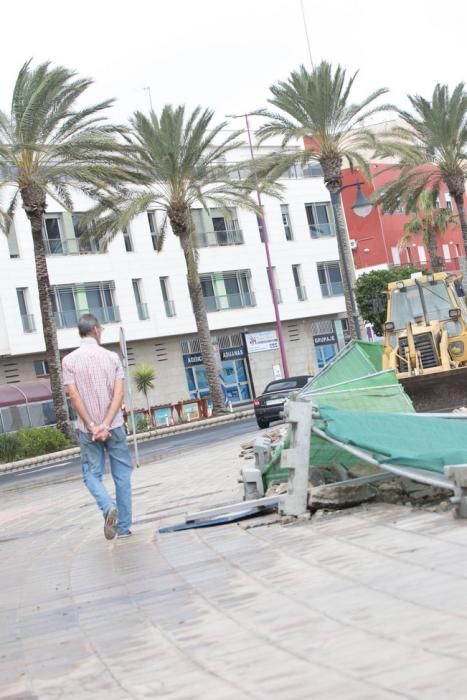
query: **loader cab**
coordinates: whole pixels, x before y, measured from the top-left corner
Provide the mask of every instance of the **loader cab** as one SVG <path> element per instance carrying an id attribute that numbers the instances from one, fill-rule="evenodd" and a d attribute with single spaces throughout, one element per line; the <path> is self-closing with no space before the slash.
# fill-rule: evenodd
<path id="1" fill-rule="evenodd" d="M 395 368 L 400 377 L 430 371 L 444 370 L 467 363 L 467 309 L 463 300 L 458 293 L 460 289 L 457 278 L 444 272 L 425 275 L 419 274 L 413 278 L 390 283 L 388 287 L 387 317 L 384 326 L 385 368 Z"/>

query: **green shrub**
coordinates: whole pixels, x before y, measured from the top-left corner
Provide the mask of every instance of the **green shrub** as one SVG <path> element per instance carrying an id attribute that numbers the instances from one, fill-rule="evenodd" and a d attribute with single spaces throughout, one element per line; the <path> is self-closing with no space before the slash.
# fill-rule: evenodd
<path id="1" fill-rule="evenodd" d="M 19 458 L 16 456 L 19 454 L 20 448 L 20 441 L 16 433 L 10 433 L 6 434 L 0 434 L 0 462 L 9 462 Z"/>
<path id="2" fill-rule="evenodd" d="M 63 433 L 54 427 L 44 427 L 42 428 L 30 428 L 22 429 L 14 433 L 0 435 L 0 462 L 7 462 L 52 453 L 72 446 Z"/>

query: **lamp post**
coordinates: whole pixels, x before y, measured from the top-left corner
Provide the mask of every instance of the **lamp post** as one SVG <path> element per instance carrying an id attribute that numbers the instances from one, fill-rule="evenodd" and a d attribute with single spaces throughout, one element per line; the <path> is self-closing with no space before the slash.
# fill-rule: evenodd
<path id="1" fill-rule="evenodd" d="M 343 274 L 344 290 L 347 294 L 350 306 L 350 313 L 352 321 L 350 330 L 352 335 L 359 339 L 362 339 L 362 328 L 358 312 L 355 294 L 353 287 L 355 280 L 355 273 L 349 262 L 350 254 L 350 245 L 344 222 L 343 211 L 341 196 L 342 191 L 351 187 L 357 187 L 357 195 L 356 200 L 352 206 L 352 210 L 357 216 L 364 217 L 369 215 L 373 207 L 372 203 L 367 199 L 361 190 L 362 182 L 355 182 L 341 187 L 335 191 L 331 191 L 331 201 L 336 227 L 339 256 Z"/>
<path id="2" fill-rule="evenodd" d="M 258 207 L 260 211 L 260 221 L 263 241 L 266 254 L 267 264 L 267 273 L 268 279 L 274 311 L 276 332 L 278 340 L 282 366 L 284 377 L 288 377 L 289 373 L 285 347 L 278 304 L 278 299 L 277 290 L 272 269 L 268 235 L 261 194 L 259 186 L 255 164 L 255 159 L 252 141 L 249 121 L 248 117 L 254 115 L 254 112 L 240 114 L 230 114 L 225 116 L 232 119 L 241 118 L 245 118 L 250 153 L 253 166 L 253 173 L 256 184 L 256 195 Z"/>

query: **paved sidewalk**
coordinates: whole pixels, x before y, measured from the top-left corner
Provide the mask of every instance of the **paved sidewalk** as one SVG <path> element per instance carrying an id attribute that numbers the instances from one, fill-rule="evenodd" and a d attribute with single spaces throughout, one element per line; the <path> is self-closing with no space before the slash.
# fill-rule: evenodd
<path id="1" fill-rule="evenodd" d="M 134 480 L 136 520 L 133 539 L 107 543 L 102 534 L 102 522 L 83 485 L 77 481 L 2 492 L 0 545 L 1 577 L 0 618 L 0 696 L 3 700 L 128 699 L 207 700 L 276 699 L 385 700 L 391 698 L 464 698 L 467 685 L 467 522 L 453 521 L 452 516 L 387 505 L 371 505 L 285 526 L 274 524 L 248 529 L 235 525 L 154 536 L 157 527 L 179 518 L 182 512 L 234 500 L 239 495 L 237 454 L 247 435 L 197 453 L 181 455 L 137 469 Z"/>

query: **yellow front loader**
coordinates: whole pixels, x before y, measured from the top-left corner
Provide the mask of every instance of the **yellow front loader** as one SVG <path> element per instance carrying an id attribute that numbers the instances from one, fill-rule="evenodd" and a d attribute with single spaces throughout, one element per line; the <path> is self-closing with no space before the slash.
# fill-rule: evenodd
<path id="1" fill-rule="evenodd" d="M 383 369 L 396 369 L 397 376 L 418 411 L 447 411 L 467 404 L 467 310 L 460 278 L 443 272 L 439 273 L 415 275 L 410 279 L 389 283 L 388 290 L 387 318 L 384 327 L 384 346 Z"/>

